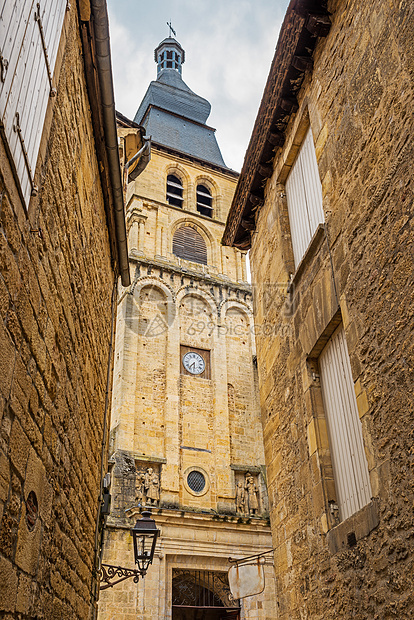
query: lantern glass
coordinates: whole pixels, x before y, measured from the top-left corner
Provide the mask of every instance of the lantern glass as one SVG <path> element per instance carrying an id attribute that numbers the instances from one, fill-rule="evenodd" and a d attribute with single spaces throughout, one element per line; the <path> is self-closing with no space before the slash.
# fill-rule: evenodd
<path id="1" fill-rule="evenodd" d="M 143 511 L 142 518 L 137 521 L 134 527 L 131 531 L 133 537 L 134 553 L 134 558 L 141 575 L 145 575 L 149 565 L 152 563 L 154 555 L 157 539 L 160 532 L 156 527 L 155 521 L 150 517 L 151 513 L 148 511 Z"/>

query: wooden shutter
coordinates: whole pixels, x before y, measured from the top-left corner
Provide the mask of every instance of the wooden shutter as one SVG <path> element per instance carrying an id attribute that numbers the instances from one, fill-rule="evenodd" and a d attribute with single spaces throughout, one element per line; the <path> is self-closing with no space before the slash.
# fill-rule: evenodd
<path id="1" fill-rule="evenodd" d="M 207 248 L 203 237 L 193 228 L 189 226 L 185 226 L 176 230 L 173 239 L 173 253 L 177 256 L 186 260 L 203 264 L 207 264 Z"/>
<path id="2" fill-rule="evenodd" d="M 183 187 L 182 183 L 180 179 L 174 175 L 167 175 L 167 185 L 166 198 L 168 203 L 174 206 L 182 208 L 183 206 Z"/>
<path id="3" fill-rule="evenodd" d="M 342 520 L 350 516 L 370 502 L 371 498 L 371 489 L 367 462 L 363 444 L 362 429 L 358 412 L 348 352 L 343 328 L 341 324 L 326 345 L 321 354 L 319 361 L 323 399 L 329 435 L 332 461 L 340 515 Z"/>
<path id="4" fill-rule="evenodd" d="M 297 267 L 305 253 L 308 246 L 319 224 L 324 222 L 324 218 L 322 206 L 322 189 L 318 169 L 311 128 L 309 128 L 296 160 L 286 182 L 286 192 L 295 265 Z"/>
<path id="5" fill-rule="evenodd" d="M 51 74 L 53 75 L 66 7 L 66 0 L 0 0 L 0 52 L 3 59 L 0 84 L 0 120 L 14 164 L 26 205 L 28 204 L 32 190 L 32 181 L 37 159 L 46 112 L 51 90 L 45 54 L 46 49 Z M 40 16 L 44 37 L 45 47 L 43 46 L 39 20 L 34 18 Z M 20 135 L 24 142 L 24 149 L 16 129 L 17 120 L 20 127 Z"/>
<path id="6" fill-rule="evenodd" d="M 213 213 L 212 204 L 212 197 L 210 192 L 208 188 L 203 185 L 198 185 L 197 187 L 196 194 L 197 210 L 202 214 L 211 218 Z"/>

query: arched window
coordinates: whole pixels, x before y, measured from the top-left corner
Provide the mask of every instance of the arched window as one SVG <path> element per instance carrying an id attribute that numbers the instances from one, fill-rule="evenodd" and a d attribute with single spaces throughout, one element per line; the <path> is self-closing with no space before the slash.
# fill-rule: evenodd
<path id="1" fill-rule="evenodd" d="M 174 234 L 173 241 L 173 254 L 183 259 L 202 264 L 207 264 L 207 249 L 206 244 L 202 236 L 193 228 L 189 226 L 184 226 L 177 229 Z"/>
<path id="2" fill-rule="evenodd" d="M 200 184 L 201 185 L 197 185 L 196 197 L 197 203 L 197 211 L 205 216 L 212 217 L 213 212 L 212 205 L 212 198 L 211 193 L 208 188 L 204 185 Z"/>
<path id="3" fill-rule="evenodd" d="M 167 202 L 171 205 L 183 208 L 183 186 L 181 180 L 177 176 L 173 175 L 167 175 L 167 185 L 166 196 Z"/>

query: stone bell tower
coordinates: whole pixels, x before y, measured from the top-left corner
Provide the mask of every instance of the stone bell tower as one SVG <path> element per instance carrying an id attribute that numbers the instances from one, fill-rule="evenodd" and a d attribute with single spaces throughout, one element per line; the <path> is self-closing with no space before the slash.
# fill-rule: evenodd
<path id="1" fill-rule="evenodd" d="M 108 518 L 103 562 L 132 566 L 132 550 L 129 529 L 144 505 L 152 507 L 152 515 L 161 531 L 154 561 L 145 579 L 136 584 L 130 580 L 101 595 L 99 618 L 130 617 L 148 620 L 196 618 L 197 609 L 207 609 L 209 619 L 231 618 L 275 619 L 273 571 L 269 555 L 265 565 L 266 587 L 263 594 L 236 602 L 229 598 L 227 575 L 229 556 L 240 558 L 271 549 L 261 421 L 257 393 L 251 287 L 247 281 L 245 253 L 220 245 L 238 174 L 225 165 L 212 127 L 206 124 L 210 111 L 210 103 L 190 90 L 181 77 L 186 54 L 180 44 L 170 36 L 156 47 L 157 79 L 150 84 L 133 121 L 119 117 L 120 149 L 125 160 L 128 138 L 139 130 L 151 138 L 151 160 L 143 172 L 127 186 L 127 223 L 132 287 L 119 290 L 111 427 L 112 509 Z"/>

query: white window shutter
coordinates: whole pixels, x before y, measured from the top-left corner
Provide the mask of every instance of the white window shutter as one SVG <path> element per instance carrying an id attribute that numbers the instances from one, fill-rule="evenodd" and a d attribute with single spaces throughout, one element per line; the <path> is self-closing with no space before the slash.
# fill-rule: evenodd
<path id="1" fill-rule="evenodd" d="M 322 205 L 322 189 L 318 169 L 311 128 L 309 128 L 305 138 L 286 182 L 286 191 L 292 243 L 296 268 L 300 262 L 319 224 L 324 222 L 324 217 Z"/>
<path id="2" fill-rule="evenodd" d="M 39 24 L 34 15 L 39 11 L 50 69 L 53 76 L 66 6 L 66 0 L 0 0 L 1 7 L 0 12 L 0 52 L 3 58 L 2 80 L 0 82 L 0 118 L 18 177 L 25 202 L 27 207 L 32 189 L 32 181 L 37 159 L 49 97 L 51 91 Z M 24 148 L 15 127 L 17 120 L 18 113 L 20 135 L 24 142 Z"/>
<path id="3" fill-rule="evenodd" d="M 358 412 L 348 352 L 343 328 L 341 324 L 334 333 L 323 350 L 319 359 L 319 365 L 324 406 L 328 429 L 332 462 L 340 516 L 342 520 L 346 519 L 371 501 L 371 489 L 367 461 L 364 449 L 361 424 Z"/>

